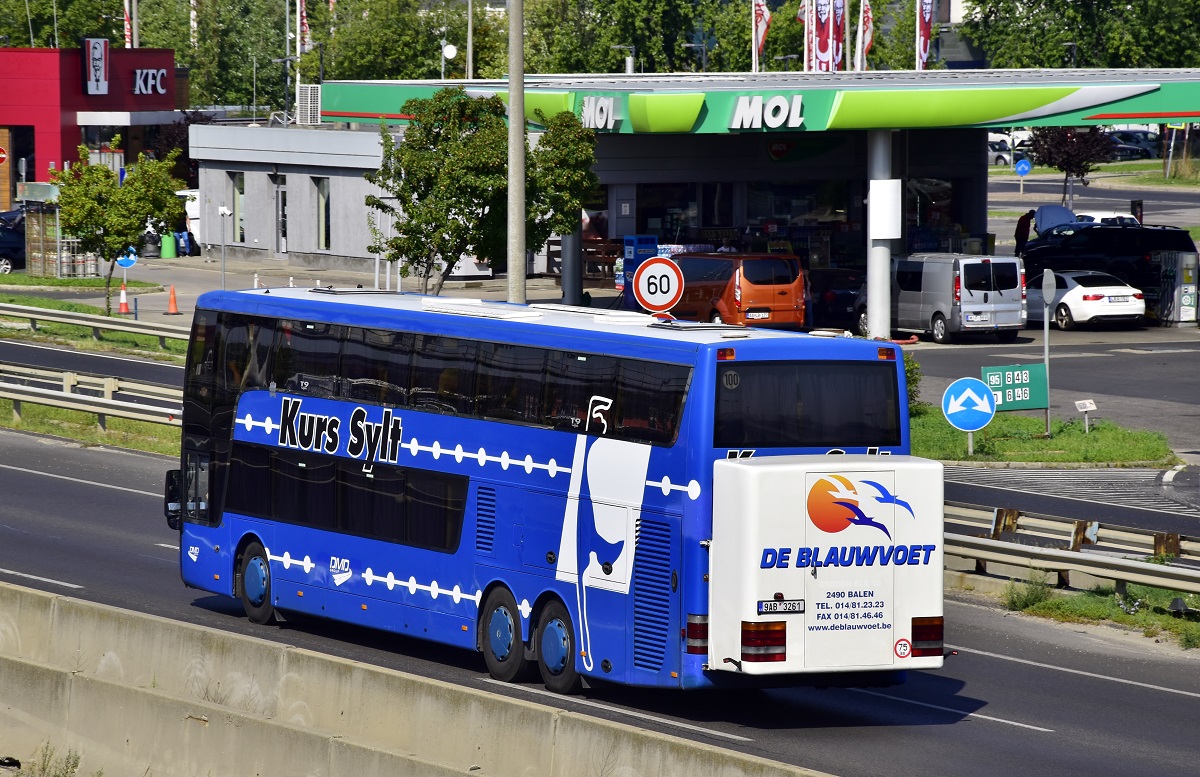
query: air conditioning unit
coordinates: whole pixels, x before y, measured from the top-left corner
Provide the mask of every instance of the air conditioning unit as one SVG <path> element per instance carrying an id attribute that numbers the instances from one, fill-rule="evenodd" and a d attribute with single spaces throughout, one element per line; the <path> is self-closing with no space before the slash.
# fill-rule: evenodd
<path id="1" fill-rule="evenodd" d="M 321 92 L 321 84 L 300 84 L 298 98 L 298 109 L 296 123 L 300 125 L 319 125 L 321 121 L 320 114 Z"/>

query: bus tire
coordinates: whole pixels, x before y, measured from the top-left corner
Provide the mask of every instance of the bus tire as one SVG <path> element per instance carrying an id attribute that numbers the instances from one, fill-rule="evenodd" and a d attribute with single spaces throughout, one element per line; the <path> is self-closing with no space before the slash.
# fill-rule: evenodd
<path id="1" fill-rule="evenodd" d="M 521 638 L 521 615 L 514 597 L 507 589 L 501 586 L 492 590 L 488 595 L 481 613 L 481 647 L 489 673 L 495 679 L 502 682 L 511 682 L 526 678 L 533 666 L 525 657 L 525 646 Z"/>
<path id="2" fill-rule="evenodd" d="M 575 659 L 578 652 L 575 634 L 568 611 L 559 601 L 553 600 L 546 605 L 539 620 L 536 641 L 538 667 L 545 686 L 551 693 L 570 694 L 577 692 L 581 686 L 581 679 L 575 667 Z"/>
<path id="3" fill-rule="evenodd" d="M 265 624 L 273 621 L 274 611 L 272 603 L 272 584 L 269 561 L 266 551 L 258 541 L 251 541 L 243 552 L 239 569 L 239 594 L 248 618 L 252 623 Z"/>

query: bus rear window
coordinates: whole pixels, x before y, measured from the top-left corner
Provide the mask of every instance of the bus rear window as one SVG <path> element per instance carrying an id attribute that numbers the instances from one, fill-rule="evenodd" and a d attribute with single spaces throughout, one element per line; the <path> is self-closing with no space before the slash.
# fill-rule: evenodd
<path id="1" fill-rule="evenodd" d="M 786 362 L 727 362 L 718 364 L 714 427 L 714 448 L 827 448 L 900 446 L 901 440 L 898 381 L 895 362 L 790 361 Z"/>

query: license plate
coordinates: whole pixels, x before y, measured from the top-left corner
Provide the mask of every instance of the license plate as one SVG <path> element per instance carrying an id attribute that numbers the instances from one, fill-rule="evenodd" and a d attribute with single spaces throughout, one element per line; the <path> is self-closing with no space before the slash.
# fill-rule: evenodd
<path id="1" fill-rule="evenodd" d="M 747 312 L 746 317 L 748 320 L 759 319 L 765 319 L 769 318 L 769 312 L 761 311 L 757 311 L 755 312 Z"/>
<path id="2" fill-rule="evenodd" d="M 758 603 L 758 614 L 791 613 L 804 613 L 805 600 L 760 600 Z"/>
<path id="3" fill-rule="evenodd" d="M 968 313 L 965 317 L 967 322 L 977 323 L 990 322 L 990 314 L 986 313 L 980 313 L 972 314 Z"/>
<path id="4" fill-rule="evenodd" d="M 1127 296 L 1109 296 L 1108 299 L 1110 302 L 1117 303 L 1124 303 L 1129 301 L 1129 297 Z"/>

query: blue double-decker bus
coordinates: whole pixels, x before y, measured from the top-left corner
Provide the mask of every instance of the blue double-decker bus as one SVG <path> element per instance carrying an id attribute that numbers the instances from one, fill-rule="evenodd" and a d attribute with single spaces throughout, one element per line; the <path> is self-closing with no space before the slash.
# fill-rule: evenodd
<path id="1" fill-rule="evenodd" d="M 571 693 L 585 677 L 638 686 L 693 688 L 721 685 L 879 685 L 900 682 L 906 670 L 940 667 L 943 653 L 942 568 L 943 490 L 940 464 L 910 456 L 903 358 L 893 343 L 661 320 L 637 313 L 326 288 L 212 292 L 198 300 L 186 366 L 180 469 L 166 476 L 167 523 L 180 531 L 181 576 L 188 587 L 240 599 L 251 622 L 264 623 L 289 612 L 320 616 L 482 652 L 489 674 L 505 682 L 537 674 L 552 691 Z"/>

